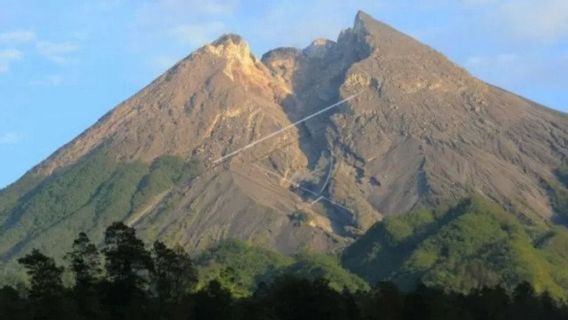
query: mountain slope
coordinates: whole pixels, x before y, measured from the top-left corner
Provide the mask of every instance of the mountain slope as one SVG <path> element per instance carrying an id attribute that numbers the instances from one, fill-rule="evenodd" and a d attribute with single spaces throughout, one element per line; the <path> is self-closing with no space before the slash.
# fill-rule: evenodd
<path id="1" fill-rule="evenodd" d="M 245 243 L 233 241 L 221 241 L 220 243 L 205 251 L 196 258 L 196 265 L 199 270 L 201 286 L 205 286 L 212 280 L 216 279 L 234 294 L 240 296 L 251 295 L 260 283 L 269 284 L 277 278 L 284 276 L 292 276 L 310 279 L 324 279 L 328 281 L 330 286 L 339 291 L 346 288 L 352 292 L 369 289 L 364 280 L 348 272 L 340 266 L 339 261 L 333 257 L 322 255 L 299 254 L 292 256 L 285 256 L 274 252 L 249 245 Z"/>
<path id="2" fill-rule="evenodd" d="M 337 117 L 334 121 L 340 129 L 336 137 L 363 164 L 359 166 L 365 178 L 376 177 L 376 187 L 369 181 L 361 186 L 369 195 L 368 200 L 382 212 L 405 212 L 420 203 L 436 203 L 450 198 L 457 199 L 471 193 L 481 194 L 494 199 L 519 214 L 532 218 L 535 214 L 548 219 L 552 214 L 545 183 L 554 179 L 553 171 L 566 155 L 568 144 L 568 118 L 563 114 L 549 110 L 481 82 L 430 49 L 363 15 L 360 19 L 360 27 L 368 31 L 367 40 L 373 48 L 372 56 L 353 66 L 348 78 L 370 74 L 380 87 L 376 90 L 368 90 L 366 95 L 351 105 L 352 117 Z"/>
<path id="3" fill-rule="evenodd" d="M 92 127 L 32 170 L 16 183 L 0 192 L 0 258 L 7 263 L 35 246 L 59 256 L 67 249 L 57 246 L 80 231 L 88 231 L 95 239 L 111 221 L 122 220 L 137 228 L 146 240 L 160 239 L 172 244 L 178 243 L 193 251 L 203 249 L 222 239 L 233 238 L 250 241 L 289 254 L 303 248 L 323 253 L 341 250 L 386 215 L 406 213 L 420 207 L 434 207 L 472 195 L 490 198 L 526 223 L 546 228 L 563 209 L 563 197 L 568 191 L 557 173 L 568 154 L 568 117 L 477 80 L 437 52 L 360 12 L 353 27 L 342 32 L 336 41 L 318 40 L 305 49 L 281 48 L 268 52 L 258 61 L 242 38 L 229 34 L 193 53 L 138 93 L 119 105 Z M 347 97 L 353 99 L 258 144 L 261 139 Z M 220 163 L 216 160 L 253 143 L 250 147 Z"/>
<path id="4" fill-rule="evenodd" d="M 447 210 L 424 210 L 403 216 L 391 217 L 376 225 L 343 253 L 343 262 L 346 267 L 373 283 L 388 280 L 396 282 L 406 288 L 411 288 L 419 281 L 429 286 L 438 286 L 447 290 L 467 292 L 473 289 L 502 285 L 508 288 L 513 288 L 521 282 L 528 281 L 540 292 L 547 291 L 557 298 L 567 299 L 568 279 L 568 255 L 566 250 L 568 231 L 563 228 L 548 230 L 544 228 L 528 228 L 495 204 L 475 197 Z"/>

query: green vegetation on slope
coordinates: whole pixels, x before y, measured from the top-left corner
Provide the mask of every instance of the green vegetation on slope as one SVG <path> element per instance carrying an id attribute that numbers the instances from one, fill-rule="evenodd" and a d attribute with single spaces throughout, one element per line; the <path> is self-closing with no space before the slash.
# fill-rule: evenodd
<path id="1" fill-rule="evenodd" d="M 345 288 L 352 292 L 369 289 L 366 281 L 351 273 L 342 267 L 339 260 L 336 257 L 327 255 L 302 253 L 295 256 L 295 263 L 291 265 L 282 272 L 299 278 L 304 278 L 312 280 L 319 279 L 323 279 L 327 281 L 329 286 L 334 289 L 340 291 Z"/>
<path id="2" fill-rule="evenodd" d="M 551 200 L 552 205 L 555 211 L 563 222 L 568 223 L 568 161 L 564 161 L 562 165 L 555 171 L 555 173 L 560 183 L 554 181 L 548 183 Z"/>
<path id="3" fill-rule="evenodd" d="M 225 288 L 229 290 L 236 296 L 245 296 L 251 293 L 256 287 L 257 283 L 268 281 L 269 278 L 278 273 L 284 268 L 293 263 L 293 259 L 265 249 L 248 245 L 244 242 L 227 240 L 220 243 L 201 254 L 196 260 L 200 276 L 200 284 L 205 285 L 215 278 Z"/>
<path id="4" fill-rule="evenodd" d="M 26 194 L 30 190 L 34 188 L 41 180 L 41 177 L 28 173 L 23 177 L 15 183 L 4 189 L 0 190 L 0 225 L 4 223 L 6 218 L 8 217 L 8 213 L 17 203 L 19 198 Z"/>
<path id="5" fill-rule="evenodd" d="M 11 257 L 15 250 L 24 245 L 41 231 L 55 225 L 86 206 L 97 193 L 101 185 L 111 178 L 116 166 L 102 152 L 89 157 L 64 172 L 47 179 L 18 199 L 17 204 L 7 212 L 7 217 L 1 227 L 3 235 L 0 244 L 0 253 L 4 259 Z"/>
<path id="6" fill-rule="evenodd" d="M 199 164 L 194 160 L 187 163 L 182 160 L 181 158 L 173 156 L 164 156 L 153 162 L 147 175 L 139 183 L 137 192 L 132 199 L 132 211 L 139 209 L 148 203 L 152 198 L 169 189 L 181 180 L 187 180 L 197 175 L 199 171 Z"/>
<path id="7" fill-rule="evenodd" d="M 567 187 L 568 187 L 568 160 L 565 160 L 561 166 L 556 170 L 556 174 L 561 182 Z"/>
<path id="8" fill-rule="evenodd" d="M 249 245 L 243 242 L 230 240 L 222 242 L 201 254 L 195 261 L 199 271 L 201 287 L 213 280 L 216 280 L 234 295 L 240 297 L 251 295 L 260 283 L 269 283 L 280 276 L 287 275 L 307 279 L 325 279 L 331 287 L 339 291 L 345 288 L 351 291 L 364 290 L 369 288 L 365 281 L 343 269 L 335 257 L 303 253 L 292 257 L 282 255 L 269 250 Z"/>
<path id="9" fill-rule="evenodd" d="M 68 242 L 74 237 L 78 230 L 84 230 L 92 234 L 101 234 L 105 227 L 114 221 L 125 219 L 151 201 L 156 195 L 169 190 L 179 181 L 193 178 L 199 170 L 199 165 L 194 161 L 187 162 L 178 157 L 166 156 L 157 159 L 150 165 L 138 162 L 128 163 L 119 163 L 108 156 L 103 148 L 96 150 L 77 163 L 38 183 L 35 178 L 28 178 L 0 192 L 0 230 L 2 234 L 0 241 L 0 258 L 5 262 L 17 256 L 24 250 L 37 247 L 61 259 L 63 251 L 60 244 Z"/>
<path id="10" fill-rule="evenodd" d="M 429 286 L 437 286 L 450 290 L 464 292 L 485 286 L 504 285 L 510 289 L 522 281 L 529 281 L 538 292 L 548 291 L 557 298 L 565 298 L 568 286 L 566 274 L 568 263 L 563 242 L 568 235 L 565 229 L 560 228 L 548 233 L 544 230 L 531 230 L 524 226 L 512 215 L 507 213 L 497 205 L 479 198 L 463 201 L 457 206 L 448 210 L 430 211 L 425 210 L 402 216 L 389 217 L 371 228 L 367 233 L 344 252 L 343 261 L 346 267 L 373 283 L 384 280 L 391 280 L 408 289 L 421 282 Z"/>

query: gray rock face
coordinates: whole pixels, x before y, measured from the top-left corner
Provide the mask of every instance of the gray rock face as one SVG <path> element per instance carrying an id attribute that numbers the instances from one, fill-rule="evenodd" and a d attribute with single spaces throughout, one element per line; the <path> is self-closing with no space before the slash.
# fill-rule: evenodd
<path id="1" fill-rule="evenodd" d="M 553 171 L 567 154 L 568 140 L 568 119 L 566 115 L 548 109 L 477 80 L 435 51 L 360 13 L 353 29 L 363 35 L 371 48 L 370 55 L 352 66 L 340 91 L 345 92 L 351 79 L 356 83 L 363 81 L 378 86 L 366 90 L 362 97 L 350 105 L 351 117 L 338 116 L 331 121 L 338 127 L 337 141 L 348 148 L 360 162 L 359 168 L 365 177 L 376 177 L 381 186 L 374 186 L 369 181 L 361 186 L 373 207 L 386 214 L 408 211 L 412 206 L 433 204 L 473 193 L 478 193 L 496 200 L 516 213 L 531 219 L 548 218 L 552 215 L 547 194 L 546 181 L 554 180 Z"/>
<path id="2" fill-rule="evenodd" d="M 260 61 L 252 55 L 245 41 L 238 36 L 228 35 L 194 52 L 141 91 L 118 106 L 96 124 L 34 169 L 29 175 L 45 180 L 64 171 L 104 144 L 113 160 L 124 163 L 149 162 L 166 154 L 200 159 L 206 170 L 191 183 L 180 183 L 154 199 L 141 211 L 132 213 L 123 220 L 137 227 L 146 238 L 160 238 L 197 250 L 223 238 L 246 239 L 287 253 L 306 247 L 318 251 L 333 251 L 341 248 L 386 215 L 405 213 L 417 207 L 428 207 L 457 200 L 471 194 L 479 194 L 493 199 L 520 217 L 532 223 L 546 223 L 553 215 L 548 193 L 549 184 L 556 179 L 553 172 L 568 155 L 568 117 L 478 80 L 434 50 L 360 12 L 353 27 L 342 32 L 336 41 L 318 40 L 305 49 L 282 48 L 267 52 Z M 254 146 L 217 165 L 215 160 L 352 95 L 356 97 L 340 106 Z M 36 244 L 55 233 L 55 229 L 46 228 L 37 231 Z M 33 245 L 32 241 L 17 245 L 17 252 Z M 17 201 L 21 204 L 27 201 L 23 191 Z M 82 225 L 87 229 L 96 227 L 87 223 Z M 4 216 L 14 214 L 5 208 Z"/>

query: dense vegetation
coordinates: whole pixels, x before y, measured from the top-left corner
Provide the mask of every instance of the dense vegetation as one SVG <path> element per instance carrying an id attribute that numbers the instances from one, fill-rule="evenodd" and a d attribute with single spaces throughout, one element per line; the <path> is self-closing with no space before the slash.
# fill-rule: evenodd
<path id="1" fill-rule="evenodd" d="M 200 287 L 206 286 L 212 279 L 218 281 L 220 285 L 237 297 L 242 297 L 251 295 L 260 283 L 268 283 L 277 278 L 286 275 L 309 279 L 324 279 L 333 288 L 340 291 L 345 288 L 352 292 L 369 289 L 365 281 L 343 269 L 337 259 L 331 256 L 304 253 L 293 256 L 285 256 L 262 248 L 256 247 L 237 241 L 224 241 L 198 256 L 196 263 L 200 276 Z"/>
<path id="2" fill-rule="evenodd" d="M 468 292 L 482 287 L 502 285 L 510 289 L 526 280 L 539 292 L 548 291 L 554 298 L 567 299 L 568 279 L 568 232 L 563 228 L 543 229 L 523 225 L 512 215 L 490 202 L 477 198 L 465 201 L 454 207 L 446 210 L 423 210 L 407 215 L 388 218 L 374 226 L 360 239 L 346 250 L 343 255 L 343 262 L 346 267 L 373 283 L 377 281 L 392 281 L 406 289 L 412 288 L 416 283 L 421 282 L 429 286 L 440 287 L 457 292 Z"/>
<path id="3" fill-rule="evenodd" d="M 73 285 L 66 287 L 62 278 L 65 269 L 57 265 L 55 260 L 35 250 L 17 261 L 27 270 L 29 284 L 24 292 L 7 286 L 0 289 L 0 319 L 7 319 L 176 319 L 239 320 L 269 319 L 278 320 L 327 319 L 331 320 L 420 319 L 568 319 L 568 307 L 556 302 L 548 295 L 536 295 L 529 283 L 522 283 L 510 294 L 501 287 L 479 289 L 467 294 L 456 294 L 420 285 L 414 290 L 404 293 L 391 283 L 381 282 L 372 289 L 352 291 L 333 288 L 330 280 L 313 273 L 303 274 L 297 270 L 313 270 L 313 265 L 328 265 L 331 261 L 311 260 L 305 256 L 294 259 L 281 256 L 236 242 L 224 242 L 199 259 L 212 264 L 227 262 L 235 263 L 233 274 L 243 273 L 236 279 L 213 277 L 200 286 L 197 269 L 187 253 L 180 248 L 171 249 L 160 242 L 155 242 L 149 251 L 137 236 L 135 230 L 121 223 L 113 223 L 105 232 L 102 248 L 96 247 L 84 233 L 80 233 L 72 244 L 70 252 L 66 255 L 67 269 L 73 276 Z M 254 274 L 284 268 L 288 270 L 272 279 L 258 282 L 252 295 L 235 296 L 220 280 L 231 285 Z M 327 266 L 332 270 L 338 266 Z"/>
<path id="4" fill-rule="evenodd" d="M 76 230 L 88 230 L 94 237 L 94 242 L 100 242 L 105 227 L 117 220 L 127 221 L 136 216 L 157 196 L 168 191 L 179 182 L 188 181 L 197 175 L 200 169 L 199 162 L 192 160 L 187 161 L 177 156 L 162 156 L 150 164 L 136 162 L 128 163 L 119 163 L 108 156 L 104 147 L 94 151 L 79 162 L 42 180 L 40 177 L 29 174 L 16 184 L 0 192 L 0 233 L 2 237 L 0 244 L 0 262 L 13 261 L 22 251 L 36 247 L 61 259 L 65 249 L 60 243 L 69 243 L 76 234 Z M 0 276 L 14 278 L 13 273 Z"/>

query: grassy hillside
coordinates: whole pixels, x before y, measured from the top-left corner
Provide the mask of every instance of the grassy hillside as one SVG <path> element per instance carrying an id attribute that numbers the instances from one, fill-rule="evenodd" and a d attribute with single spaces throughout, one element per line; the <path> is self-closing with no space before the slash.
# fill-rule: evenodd
<path id="1" fill-rule="evenodd" d="M 204 286 L 214 279 L 218 280 L 224 288 L 228 289 L 234 296 L 246 296 L 252 294 L 260 283 L 270 283 L 275 279 L 284 275 L 310 279 L 326 279 L 331 287 L 339 291 L 345 288 L 353 291 L 369 289 L 365 281 L 342 268 L 337 259 L 331 256 L 315 255 L 304 253 L 294 256 L 285 256 L 269 250 L 249 245 L 243 242 L 235 241 L 224 241 L 202 253 L 195 261 L 200 275 L 200 286 Z"/>
<path id="2" fill-rule="evenodd" d="M 561 227 L 551 230 L 523 226 L 514 216 L 502 210 L 499 206 L 479 198 L 475 198 L 463 202 L 448 210 L 419 211 L 407 215 L 390 217 L 374 226 L 360 239 L 344 252 L 342 259 L 345 266 L 355 273 L 374 283 L 380 280 L 391 280 L 406 288 L 411 288 L 419 281 L 430 286 L 439 286 L 449 290 L 466 291 L 484 286 L 493 286 L 501 284 L 511 288 L 523 281 L 529 281 L 539 292 L 548 291 L 557 298 L 565 298 L 568 287 L 567 230 Z"/>
<path id="3" fill-rule="evenodd" d="M 167 156 L 159 158 L 149 165 L 139 162 L 121 163 L 112 160 L 103 149 L 99 149 L 78 163 L 43 180 L 37 177 L 30 176 L 4 190 L 0 194 L 0 261 L 6 262 L 33 247 L 37 247 L 54 256 L 60 258 L 66 247 L 62 247 L 61 243 L 69 243 L 79 231 L 86 231 L 93 236 L 96 241 L 100 239 L 104 229 L 113 222 L 125 219 L 145 205 L 158 194 L 168 190 L 182 179 L 190 179 L 197 174 L 198 164 L 193 161 L 187 162 L 179 157 Z"/>

